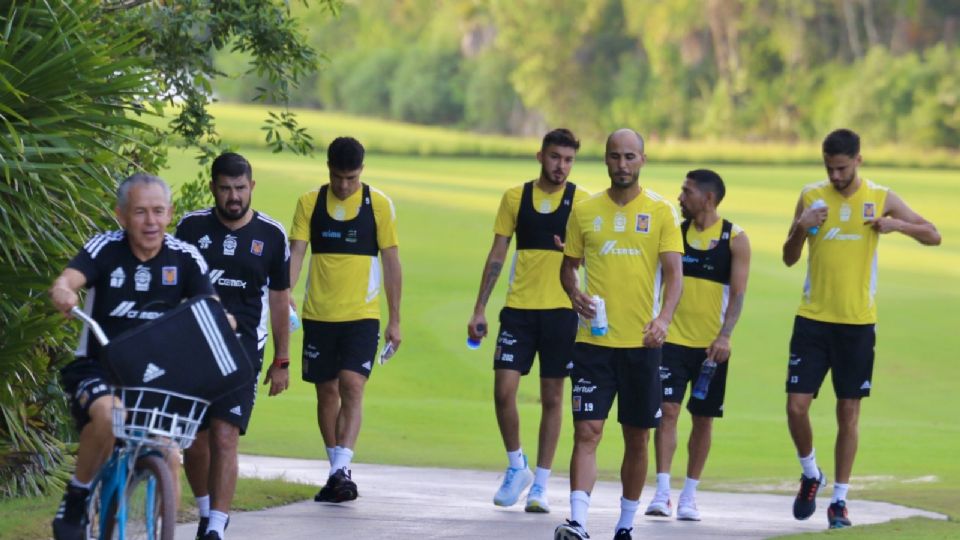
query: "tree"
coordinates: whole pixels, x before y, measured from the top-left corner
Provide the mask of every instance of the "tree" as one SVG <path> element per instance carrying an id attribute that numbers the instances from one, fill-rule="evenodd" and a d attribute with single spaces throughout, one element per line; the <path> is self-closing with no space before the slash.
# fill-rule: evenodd
<path id="1" fill-rule="evenodd" d="M 130 0 L 25 0 L 3 3 L 0 21 L 0 172 L 0 380 L 0 496 L 42 493 L 60 484 L 66 453 L 62 442 L 71 432 L 63 398 L 56 383 L 56 369 L 69 359 L 77 328 L 53 314 L 46 299 L 46 288 L 92 231 L 115 227 L 110 218 L 117 180 L 136 170 L 158 173 L 170 145 L 197 148 L 203 164 L 223 147 L 206 106 L 212 101 L 212 80 L 224 75 L 212 67 L 213 52 L 230 49 L 251 56 L 250 71 L 269 83 L 255 96 L 265 102 L 284 103 L 292 86 L 316 67 L 317 54 L 304 40 L 286 2 L 279 0 L 181 0 L 173 3 Z M 312 140 L 288 110 L 268 115 L 264 135 L 275 151 L 311 152 Z M 198 178 L 181 192 L 179 207 L 198 207 L 206 196 L 206 178 Z M 161 115 L 165 109 L 176 112 L 169 124 L 157 128 L 141 120 L 146 115 Z M 340 0 L 322 0 L 320 7 L 335 14 Z"/>

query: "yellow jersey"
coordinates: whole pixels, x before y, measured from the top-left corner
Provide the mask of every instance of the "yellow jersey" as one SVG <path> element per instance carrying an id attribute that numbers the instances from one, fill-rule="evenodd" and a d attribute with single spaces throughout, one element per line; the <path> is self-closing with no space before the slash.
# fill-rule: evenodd
<path id="1" fill-rule="evenodd" d="M 306 285 L 306 293 L 301 318 L 325 322 L 341 322 L 365 319 L 380 319 L 379 295 L 382 281 L 378 255 L 342 253 L 318 253 L 311 250 Z M 375 242 L 378 250 L 398 246 L 398 239 L 395 208 L 391 200 L 383 192 L 369 187 L 370 199 L 367 203 L 372 209 L 375 226 Z M 314 232 L 311 224 L 316 208 L 319 190 L 312 190 L 299 198 L 289 239 L 305 241 L 312 245 Z M 325 216 L 341 223 L 357 219 L 364 204 L 363 189 L 359 189 L 344 201 L 338 200 L 331 190 L 327 189 Z"/>
<path id="2" fill-rule="evenodd" d="M 571 257 L 583 259 L 586 271 L 585 288 L 587 294 L 601 296 L 605 301 L 609 332 L 604 336 L 592 336 L 588 325 L 581 321 L 576 341 L 602 346 L 617 348 L 635 348 L 643 346 L 643 327 L 660 313 L 662 282 L 659 255 L 665 252 L 683 252 L 679 215 L 675 207 L 657 194 L 644 188 L 637 197 L 622 207 L 612 201 L 606 191 L 596 194 L 574 207 L 568 222 L 564 254 Z"/>
<path id="3" fill-rule="evenodd" d="M 560 250 L 530 249 L 519 249 L 518 245 L 512 260 L 509 277 L 509 286 L 505 305 L 512 308 L 523 309 L 542 309 L 571 308 L 571 302 L 560 284 L 559 272 L 563 256 Z M 516 233 L 524 185 L 522 184 L 506 191 L 502 197 L 494 225 L 494 233 L 501 236 L 510 237 Z M 546 193 L 533 182 L 532 199 L 534 210 L 542 214 L 549 214 L 557 211 L 563 199 L 564 188 L 552 193 Z M 589 197 L 589 193 L 577 186 L 573 196 L 574 205 Z"/>
<path id="4" fill-rule="evenodd" d="M 683 280 L 683 292 L 673 318 L 666 340 L 669 343 L 695 348 L 707 348 L 719 333 L 729 301 L 729 283 L 722 283 L 714 280 L 691 276 L 686 271 Z M 714 224 L 700 232 L 691 224 L 686 232 L 685 241 L 693 250 L 707 251 L 718 248 L 721 242 L 728 240 L 721 238 L 723 219 L 718 219 Z M 730 242 L 744 231 L 742 227 L 732 223 L 728 238 Z M 685 251 L 684 258 L 690 254 Z M 730 269 L 724 269 L 728 274 Z"/>
<path id="5" fill-rule="evenodd" d="M 862 178 L 856 192 L 846 199 L 828 180 L 806 186 L 802 193 L 802 206 L 807 209 L 815 200 L 822 199 L 828 207 L 827 218 L 816 235 L 808 235 L 808 260 L 807 273 L 798 314 L 803 317 L 823 322 L 849 324 L 875 324 L 877 317 L 875 298 L 877 275 L 877 249 L 879 234 L 865 220 L 883 216 L 888 189 Z"/>

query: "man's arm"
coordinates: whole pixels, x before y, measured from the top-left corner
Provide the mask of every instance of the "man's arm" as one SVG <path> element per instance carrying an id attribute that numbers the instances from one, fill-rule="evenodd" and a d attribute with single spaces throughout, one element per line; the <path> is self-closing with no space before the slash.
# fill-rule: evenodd
<path id="1" fill-rule="evenodd" d="M 828 207 L 803 209 L 802 195 L 797 203 L 793 220 L 786 240 L 783 246 L 783 251 L 782 258 L 786 266 L 790 267 L 798 261 L 802 253 L 804 243 L 807 237 L 807 233 L 808 229 L 815 226 L 819 226 L 826 220 L 828 212 Z"/>
<path id="2" fill-rule="evenodd" d="M 571 300 L 572 306 L 575 312 L 588 319 L 592 319 L 596 314 L 591 296 L 579 288 L 578 270 L 582 262 L 582 258 L 577 258 L 564 255 L 560 270 L 560 279 L 562 287 Z"/>
<path id="3" fill-rule="evenodd" d="M 743 305 L 748 277 L 751 252 L 748 237 L 743 233 L 739 233 L 731 242 L 732 261 L 729 291 L 729 301 L 724 314 L 724 322 L 718 335 L 707 349 L 707 357 L 719 363 L 727 361 L 730 355 L 730 338 L 741 314 Z"/>
<path id="4" fill-rule="evenodd" d="M 484 266 L 480 287 L 473 314 L 468 324 L 468 334 L 472 339 L 479 340 L 486 336 L 488 332 L 488 327 L 485 315 L 485 308 L 501 272 L 510 245 L 511 237 L 495 234 L 493 242 Z M 482 330 L 479 329 L 482 324 Z"/>
<path id="5" fill-rule="evenodd" d="M 79 299 L 78 291 L 86 285 L 86 278 L 84 274 L 73 268 L 66 268 L 55 280 L 48 292 L 52 302 L 55 308 L 68 318 L 72 317 L 69 310 L 78 305 Z"/>
<path id="6" fill-rule="evenodd" d="M 268 290 L 268 300 L 274 346 L 274 360 L 267 370 L 263 384 L 270 384 L 269 396 L 274 396 L 287 389 L 289 382 L 289 330 L 290 288 L 278 291 Z"/>
<path id="7" fill-rule="evenodd" d="M 381 250 L 384 275 L 384 284 L 388 308 L 388 322 L 385 333 L 385 341 L 391 344 L 394 351 L 398 350 L 401 342 L 400 321 L 400 312 L 402 281 L 401 265 L 397 245 Z"/>
<path id="8" fill-rule="evenodd" d="M 644 336 L 643 341 L 644 347 L 653 348 L 662 346 L 667 334 L 669 326 L 681 296 L 683 283 L 682 258 L 679 252 L 668 251 L 660 253 L 659 258 L 663 273 L 665 290 L 663 303 L 659 315 L 647 324 L 643 330 Z"/>
<path id="9" fill-rule="evenodd" d="M 941 244 L 941 236 L 934 225 L 912 210 L 901 198 L 891 191 L 887 196 L 885 213 L 882 217 L 865 221 L 875 229 L 882 234 L 897 231 L 902 233 L 925 245 L 935 246 Z"/>
<path id="10" fill-rule="evenodd" d="M 294 240 L 290 239 L 290 291 L 292 291 L 296 286 L 305 256 L 308 242 L 304 240 Z M 296 304 L 292 294 L 289 294 L 289 305 L 296 309 Z"/>

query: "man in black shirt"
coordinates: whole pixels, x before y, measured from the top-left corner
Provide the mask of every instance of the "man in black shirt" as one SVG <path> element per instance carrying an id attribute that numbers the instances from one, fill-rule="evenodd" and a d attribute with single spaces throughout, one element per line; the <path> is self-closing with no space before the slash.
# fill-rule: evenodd
<path id="1" fill-rule="evenodd" d="M 236 317 L 239 338 L 259 374 L 267 338 L 267 317 L 268 307 L 275 350 L 273 361 L 267 371 L 265 382 L 271 384 L 269 395 L 273 396 L 285 390 L 288 384 L 289 298 L 289 251 L 286 233 L 282 225 L 265 214 L 250 208 L 254 184 L 250 163 L 237 153 L 224 153 L 212 163 L 210 187 L 215 200 L 215 207 L 186 214 L 177 226 L 176 236 L 196 246 L 211 266 L 210 278 L 227 311 Z M 185 470 L 197 501 L 200 518 L 197 539 L 222 540 L 235 488 L 238 469 L 237 452 L 239 435 L 245 433 L 256 395 L 256 379 L 247 387 L 230 394 L 212 404 L 208 412 L 209 430 L 204 426 L 196 441 L 185 453 Z"/>
<path id="2" fill-rule="evenodd" d="M 109 338 L 160 316 L 186 298 L 214 293 L 207 274 L 207 264 L 196 248 L 165 233 L 172 218 L 170 189 L 159 177 L 136 173 L 122 182 L 118 189 L 116 217 L 123 229 L 98 234 L 89 240 L 54 282 L 49 292 L 54 307 L 68 317 L 72 308 L 78 305 L 80 288 L 88 289 L 84 310 L 98 321 Z M 114 403 L 106 370 L 98 360 L 99 344 L 85 327 L 76 351 L 76 360 L 61 370 L 63 388 L 70 398 L 71 411 L 80 433 L 76 470 L 70 482 L 53 523 L 54 537 L 58 540 L 85 538 L 84 523 L 85 504 L 96 473 L 109 456 L 114 444 L 112 429 L 112 410 Z M 167 459 L 173 468 L 176 459 Z"/>

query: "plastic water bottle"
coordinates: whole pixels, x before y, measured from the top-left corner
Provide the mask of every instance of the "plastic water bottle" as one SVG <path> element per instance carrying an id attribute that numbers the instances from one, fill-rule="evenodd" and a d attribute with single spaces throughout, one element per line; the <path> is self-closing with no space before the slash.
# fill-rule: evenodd
<path id="1" fill-rule="evenodd" d="M 474 339 L 468 335 L 466 342 L 468 349 L 475 350 L 479 349 L 481 343 L 481 339 Z M 484 332 L 486 328 L 485 324 L 477 324 L 477 331 L 480 333 Z"/>
<path id="2" fill-rule="evenodd" d="M 707 358 L 703 363 L 698 377 L 693 388 L 692 395 L 694 398 L 702 400 L 706 398 L 712 378 L 716 371 L 717 363 L 712 360 Z"/>
<path id="3" fill-rule="evenodd" d="M 289 324 L 290 332 L 295 332 L 301 328 L 301 322 L 294 308 L 291 305 L 289 313 Z"/>
<path id="4" fill-rule="evenodd" d="M 595 316 L 591 321 L 591 334 L 594 336 L 606 336 L 608 329 L 608 324 L 605 307 L 605 303 L 604 299 L 597 295 L 592 296 L 593 305 L 595 312 Z"/>
<path id="5" fill-rule="evenodd" d="M 813 209 L 825 208 L 827 205 L 823 199 L 817 199 L 811 204 L 810 208 Z M 807 232 L 811 235 L 817 235 L 820 227 L 818 225 L 809 228 Z"/>

